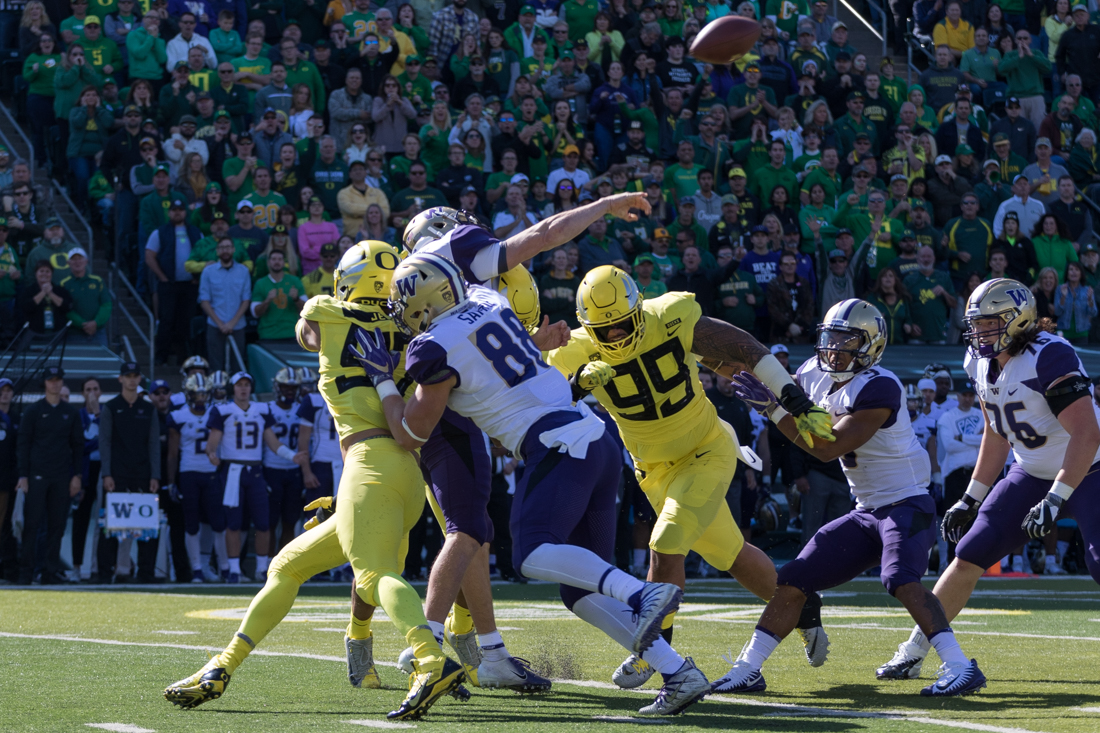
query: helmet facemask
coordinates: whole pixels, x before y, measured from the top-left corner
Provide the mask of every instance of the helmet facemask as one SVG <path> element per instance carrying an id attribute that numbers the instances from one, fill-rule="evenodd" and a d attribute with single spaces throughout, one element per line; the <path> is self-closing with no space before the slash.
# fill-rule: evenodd
<path id="1" fill-rule="evenodd" d="M 828 374 L 834 381 L 841 382 L 849 380 L 868 366 L 870 359 L 867 352 L 871 341 L 867 334 L 862 330 L 835 325 L 823 324 L 818 327 L 818 338 L 815 352 L 819 369 Z M 849 358 L 844 364 L 844 356 Z"/>
<path id="2" fill-rule="evenodd" d="M 639 349 L 644 337 L 644 321 L 642 309 L 638 307 L 632 311 L 627 317 L 618 321 L 604 324 L 598 324 L 583 323 L 584 327 L 601 355 L 617 361 L 625 361 L 633 357 Z M 615 330 L 625 331 L 626 335 L 616 340 L 611 340 L 611 333 Z"/>
<path id="3" fill-rule="evenodd" d="M 1010 322 L 1019 315 L 1018 311 L 1011 309 L 1007 309 L 994 314 L 982 314 L 974 309 L 965 316 L 967 328 L 963 335 L 964 341 L 971 356 L 975 358 L 994 358 L 1008 348 L 1011 338 L 1008 332 Z M 979 330 L 976 321 L 998 319 L 999 324 L 996 328 Z"/>

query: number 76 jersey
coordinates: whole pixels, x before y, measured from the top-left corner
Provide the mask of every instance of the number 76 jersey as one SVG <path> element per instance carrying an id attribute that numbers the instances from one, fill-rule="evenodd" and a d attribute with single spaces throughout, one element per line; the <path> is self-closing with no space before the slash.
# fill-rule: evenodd
<path id="1" fill-rule="evenodd" d="M 692 292 L 671 292 L 643 303 L 644 335 L 640 347 L 632 358 L 623 361 L 611 360 L 598 353 L 585 328 L 574 329 L 569 344 L 548 353 L 548 362 L 566 375 L 577 372 L 589 362 L 601 360 L 616 368 L 616 377 L 605 387 L 592 392 L 614 418 L 627 449 L 634 457 L 648 463 L 675 461 L 696 448 L 717 424 L 717 411 L 705 395 L 698 377 L 697 358 L 691 354 L 695 327 L 703 313 Z"/>
<path id="2" fill-rule="evenodd" d="M 1019 354 L 1010 358 L 1002 371 L 994 376 L 990 376 L 991 359 L 966 357 L 963 367 L 973 381 L 992 428 L 1010 443 L 1015 459 L 1028 474 L 1036 478 L 1053 480 L 1061 468 L 1069 440 L 1069 435 L 1048 406 L 1045 394 L 1051 384 L 1064 376 L 1076 374 L 1087 377 L 1084 367 L 1072 346 L 1062 338 L 1053 334 L 1042 333 Z M 1100 412 L 1094 402 L 1093 408 L 1100 422 Z M 1092 462 L 1100 460 L 1100 451 Z"/>

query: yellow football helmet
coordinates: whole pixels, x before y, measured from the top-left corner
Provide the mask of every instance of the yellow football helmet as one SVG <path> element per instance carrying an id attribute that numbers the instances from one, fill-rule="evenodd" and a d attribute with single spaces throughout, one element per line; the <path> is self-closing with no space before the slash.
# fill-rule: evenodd
<path id="1" fill-rule="evenodd" d="M 507 297 L 512 310 L 529 332 L 534 332 L 540 324 L 541 318 L 541 311 L 538 288 L 534 279 L 530 272 L 522 264 L 500 275 L 498 279 L 498 291 Z"/>
<path id="2" fill-rule="evenodd" d="M 611 265 L 603 265 L 595 268 L 586 274 L 577 291 L 577 315 L 601 355 L 611 360 L 622 361 L 632 358 L 641 346 L 644 335 L 643 299 L 633 279 L 623 271 Z M 628 335 L 623 339 L 612 342 L 606 339 L 611 326 L 617 326 L 627 331 Z"/>
<path id="3" fill-rule="evenodd" d="M 846 381 L 856 374 L 881 362 L 887 339 L 887 329 L 885 320 L 877 309 L 868 302 L 856 298 L 839 302 L 830 309 L 818 327 L 818 339 L 815 351 L 819 368 L 835 381 Z M 849 354 L 851 358 L 844 368 L 838 368 L 837 356 L 841 354 Z"/>
<path id="4" fill-rule="evenodd" d="M 982 283 L 971 295 L 968 301 L 964 317 L 967 327 L 963 337 L 971 356 L 990 358 L 1005 350 L 1014 338 L 1029 333 L 1038 327 L 1038 313 L 1034 297 L 1030 289 L 1018 281 L 1005 278 L 1000 278 Z M 1003 322 L 997 329 L 978 331 L 974 323 L 975 319 L 998 318 Z M 991 343 L 982 343 L 991 337 L 995 337 Z"/>
<path id="5" fill-rule="evenodd" d="M 444 313 L 467 302 L 466 284 L 458 266 L 448 259 L 438 254 L 422 252 L 411 256 L 399 265 L 393 275 L 386 309 L 401 330 L 408 335 L 414 336 L 428 329 L 435 318 Z"/>
<path id="6" fill-rule="evenodd" d="M 383 301 L 388 297 L 392 277 L 401 260 L 401 254 L 391 245 L 382 241 L 364 240 L 349 248 L 341 258 L 334 273 L 334 294 L 337 300 L 351 302 L 374 300 Z"/>

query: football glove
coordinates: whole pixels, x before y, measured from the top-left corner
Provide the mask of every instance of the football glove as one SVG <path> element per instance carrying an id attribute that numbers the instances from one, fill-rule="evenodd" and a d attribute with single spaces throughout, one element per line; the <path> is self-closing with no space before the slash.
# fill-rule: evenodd
<path id="1" fill-rule="evenodd" d="M 977 516 L 981 502 L 965 493 L 961 499 L 948 509 L 944 516 L 941 527 L 941 535 L 945 541 L 957 544 L 965 534 L 966 529 Z"/>
<path id="2" fill-rule="evenodd" d="M 349 354 L 360 364 L 375 387 L 382 383 L 393 379 L 393 373 L 399 361 L 399 352 L 392 352 L 388 350 L 385 336 L 379 328 L 375 328 L 373 334 L 359 326 L 355 333 L 356 343 L 348 346 Z"/>
<path id="3" fill-rule="evenodd" d="M 1056 526 L 1056 521 L 1064 500 L 1059 496 L 1050 491 L 1045 498 L 1031 509 L 1025 517 L 1021 528 L 1033 539 L 1039 539 L 1050 533 Z"/>
<path id="4" fill-rule="evenodd" d="M 582 389 L 588 392 L 607 385 L 615 376 L 615 368 L 602 361 L 594 361 L 585 365 L 576 376 L 577 385 Z"/>
<path id="5" fill-rule="evenodd" d="M 336 497 L 328 496 L 319 498 L 311 502 L 304 507 L 304 511 L 311 511 L 316 510 L 314 515 L 303 525 L 305 530 L 312 529 L 333 516 L 336 510 Z"/>
<path id="6" fill-rule="evenodd" d="M 174 503 L 181 503 L 182 497 L 177 484 L 171 483 L 162 487 L 168 494 L 170 500 Z"/>
<path id="7" fill-rule="evenodd" d="M 759 413 L 765 415 L 777 402 L 774 394 L 762 381 L 750 372 L 743 371 L 731 378 L 736 396 Z"/>
<path id="8" fill-rule="evenodd" d="M 836 438 L 832 431 L 832 419 L 831 414 L 819 407 L 814 406 L 803 414 L 795 416 L 793 412 L 796 427 L 800 435 L 808 447 L 812 449 L 814 445 L 814 437 L 818 438 L 828 442 L 834 442 Z M 784 393 L 788 392 L 785 387 Z"/>

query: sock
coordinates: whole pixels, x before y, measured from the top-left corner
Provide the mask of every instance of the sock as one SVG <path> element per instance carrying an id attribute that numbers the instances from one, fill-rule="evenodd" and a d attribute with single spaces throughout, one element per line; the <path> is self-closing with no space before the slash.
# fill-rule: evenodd
<path id="1" fill-rule="evenodd" d="M 648 553 L 648 549 L 633 549 L 633 565 L 635 569 L 641 569 L 646 567 L 646 561 Z"/>
<path id="2" fill-rule="evenodd" d="M 932 645 L 943 662 L 954 665 L 959 664 L 965 665 L 970 662 L 962 651 L 950 627 L 945 628 L 932 634 L 930 640 Z"/>
<path id="3" fill-rule="evenodd" d="M 443 623 L 432 621 L 429 620 L 427 623 L 435 638 L 439 644 L 441 649 L 443 647 L 445 632 L 445 628 Z"/>
<path id="4" fill-rule="evenodd" d="M 463 607 L 456 602 L 453 606 L 445 624 L 453 634 L 460 635 L 468 633 L 474 629 L 472 616 L 467 608 Z"/>
<path id="5" fill-rule="evenodd" d="M 240 561 L 239 557 L 237 558 L 228 558 L 228 568 L 231 574 L 233 573 L 240 574 L 241 571 L 240 566 Z"/>
<path id="6" fill-rule="evenodd" d="M 398 574 L 389 572 L 380 576 L 377 580 L 374 594 L 377 598 L 368 598 L 361 587 L 357 587 L 360 597 L 369 604 L 379 606 L 383 609 L 399 632 L 403 634 L 413 650 L 419 664 L 442 664 L 444 658 L 442 654 L 441 641 L 442 624 L 437 622 L 440 638 L 438 638 L 424 615 L 421 599 L 414 588 Z"/>
<path id="7" fill-rule="evenodd" d="M 223 571 L 229 569 L 229 560 L 226 546 L 225 531 L 214 533 L 213 542 L 214 549 L 218 559 L 219 565 L 219 569 Z"/>
<path id="8" fill-rule="evenodd" d="M 200 570 L 208 566 L 209 555 L 203 556 L 200 551 L 200 539 L 198 533 L 194 534 L 185 534 L 185 545 L 187 554 L 190 561 L 192 570 Z"/>
<path id="9" fill-rule="evenodd" d="M 300 587 L 300 583 L 288 574 L 274 573 L 256 596 L 252 600 L 236 635 L 224 652 L 218 655 L 218 666 L 225 667 L 228 673 L 232 674 L 248 655 L 283 619 L 292 607 Z"/>
<path id="10" fill-rule="evenodd" d="M 256 560 L 256 568 L 257 574 L 265 572 L 268 570 L 270 562 L 269 556 L 263 555 L 257 555 Z"/>
<path id="11" fill-rule="evenodd" d="M 673 636 L 675 613 L 671 613 L 666 615 L 662 621 L 661 628 L 661 636 L 667 643 L 671 645 Z"/>
<path id="12" fill-rule="evenodd" d="M 255 647 L 255 645 L 250 638 L 238 631 L 227 647 L 225 651 L 215 656 L 212 662 L 214 666 L 224 668 L 228 674 L 232 675 L 239 666 Z"/>
<path id="13" fill-rule="evenodd" d="M 612 597 L 629 605 L 631 597 L 642 590 L 644 583 L 611 565 L 589 550 L 571 545 L 558 545 L 543 543 L 527 556 L 519 570 L 529 578 L 563 584 Z"/>
<path id="14" fill-rule="evenodd" d="M 424 626 L 418 626 L 411 629 L 406 633 L 405 637 L 408 643 L 412 648 L 418 665 L 427 665 L 442 664 L 444 659 L 442 650 L 429 627 L 425 624 Z"/>
<path id="15" fill-rule="evenodd" d="M 748 662 L 754 670 L 759 670 L 781 641 L 780 639 L 758 624 L 750 640 L 737 659 Z"/>
<path id="16" fill-rule="evenodd" d="M 637 623 L 631 621 L 632 616 L 631 609 L 621 602 L 606 596 L 592 594 L 582 598 L 574 604 L 573 611 L 580 618 L 603 632 L 626 649 L 630 650 Z M 663 639 L 659 638 L 653 644 L 641 657 L 663 674 L 673 674 L 683 665 L 684 659 Z"/>
<path id="17" fill-rule="evenodd" d="M 204 571 L 209 568 L 210 564 L 211 554 L 209 553 L 204 553 L 200 552 L 200 568 L 204 569 Z M 190 555 L 190 551 L 188 554 Z"/>
<path id="18" fill-rule="evenodd" d="M 352 639 L 360 640 L 372 637 L 371 624 L 372 619 L 361 620 L 352 615 L 347 630 L 347 636 Z"/>
<path id="19" fill-rule="evenodd" d="M 1065 557 L 1065 556 L 1068 551 L 1070 542 L 1066 541 L 1057 541 L 1057 554 L 1058 562 L 1061 562 Z"/>
<path id="20" fill-rule="evenodd" d="M 501 661 L 510 657 L 499 631 L 497 630 L 484 635 L 478 634 L 478 643 L 484 653 L 484 658 L 490 661 Z"/>
<path id="21" fill-rule="evenodd" d="M 917 645 L 922 651 L 921 657 L 928 652 L 931 647 L 930 642 L 920 630 L 919 627 L 915 626 L 908 641 L 909 643 Z"/>

